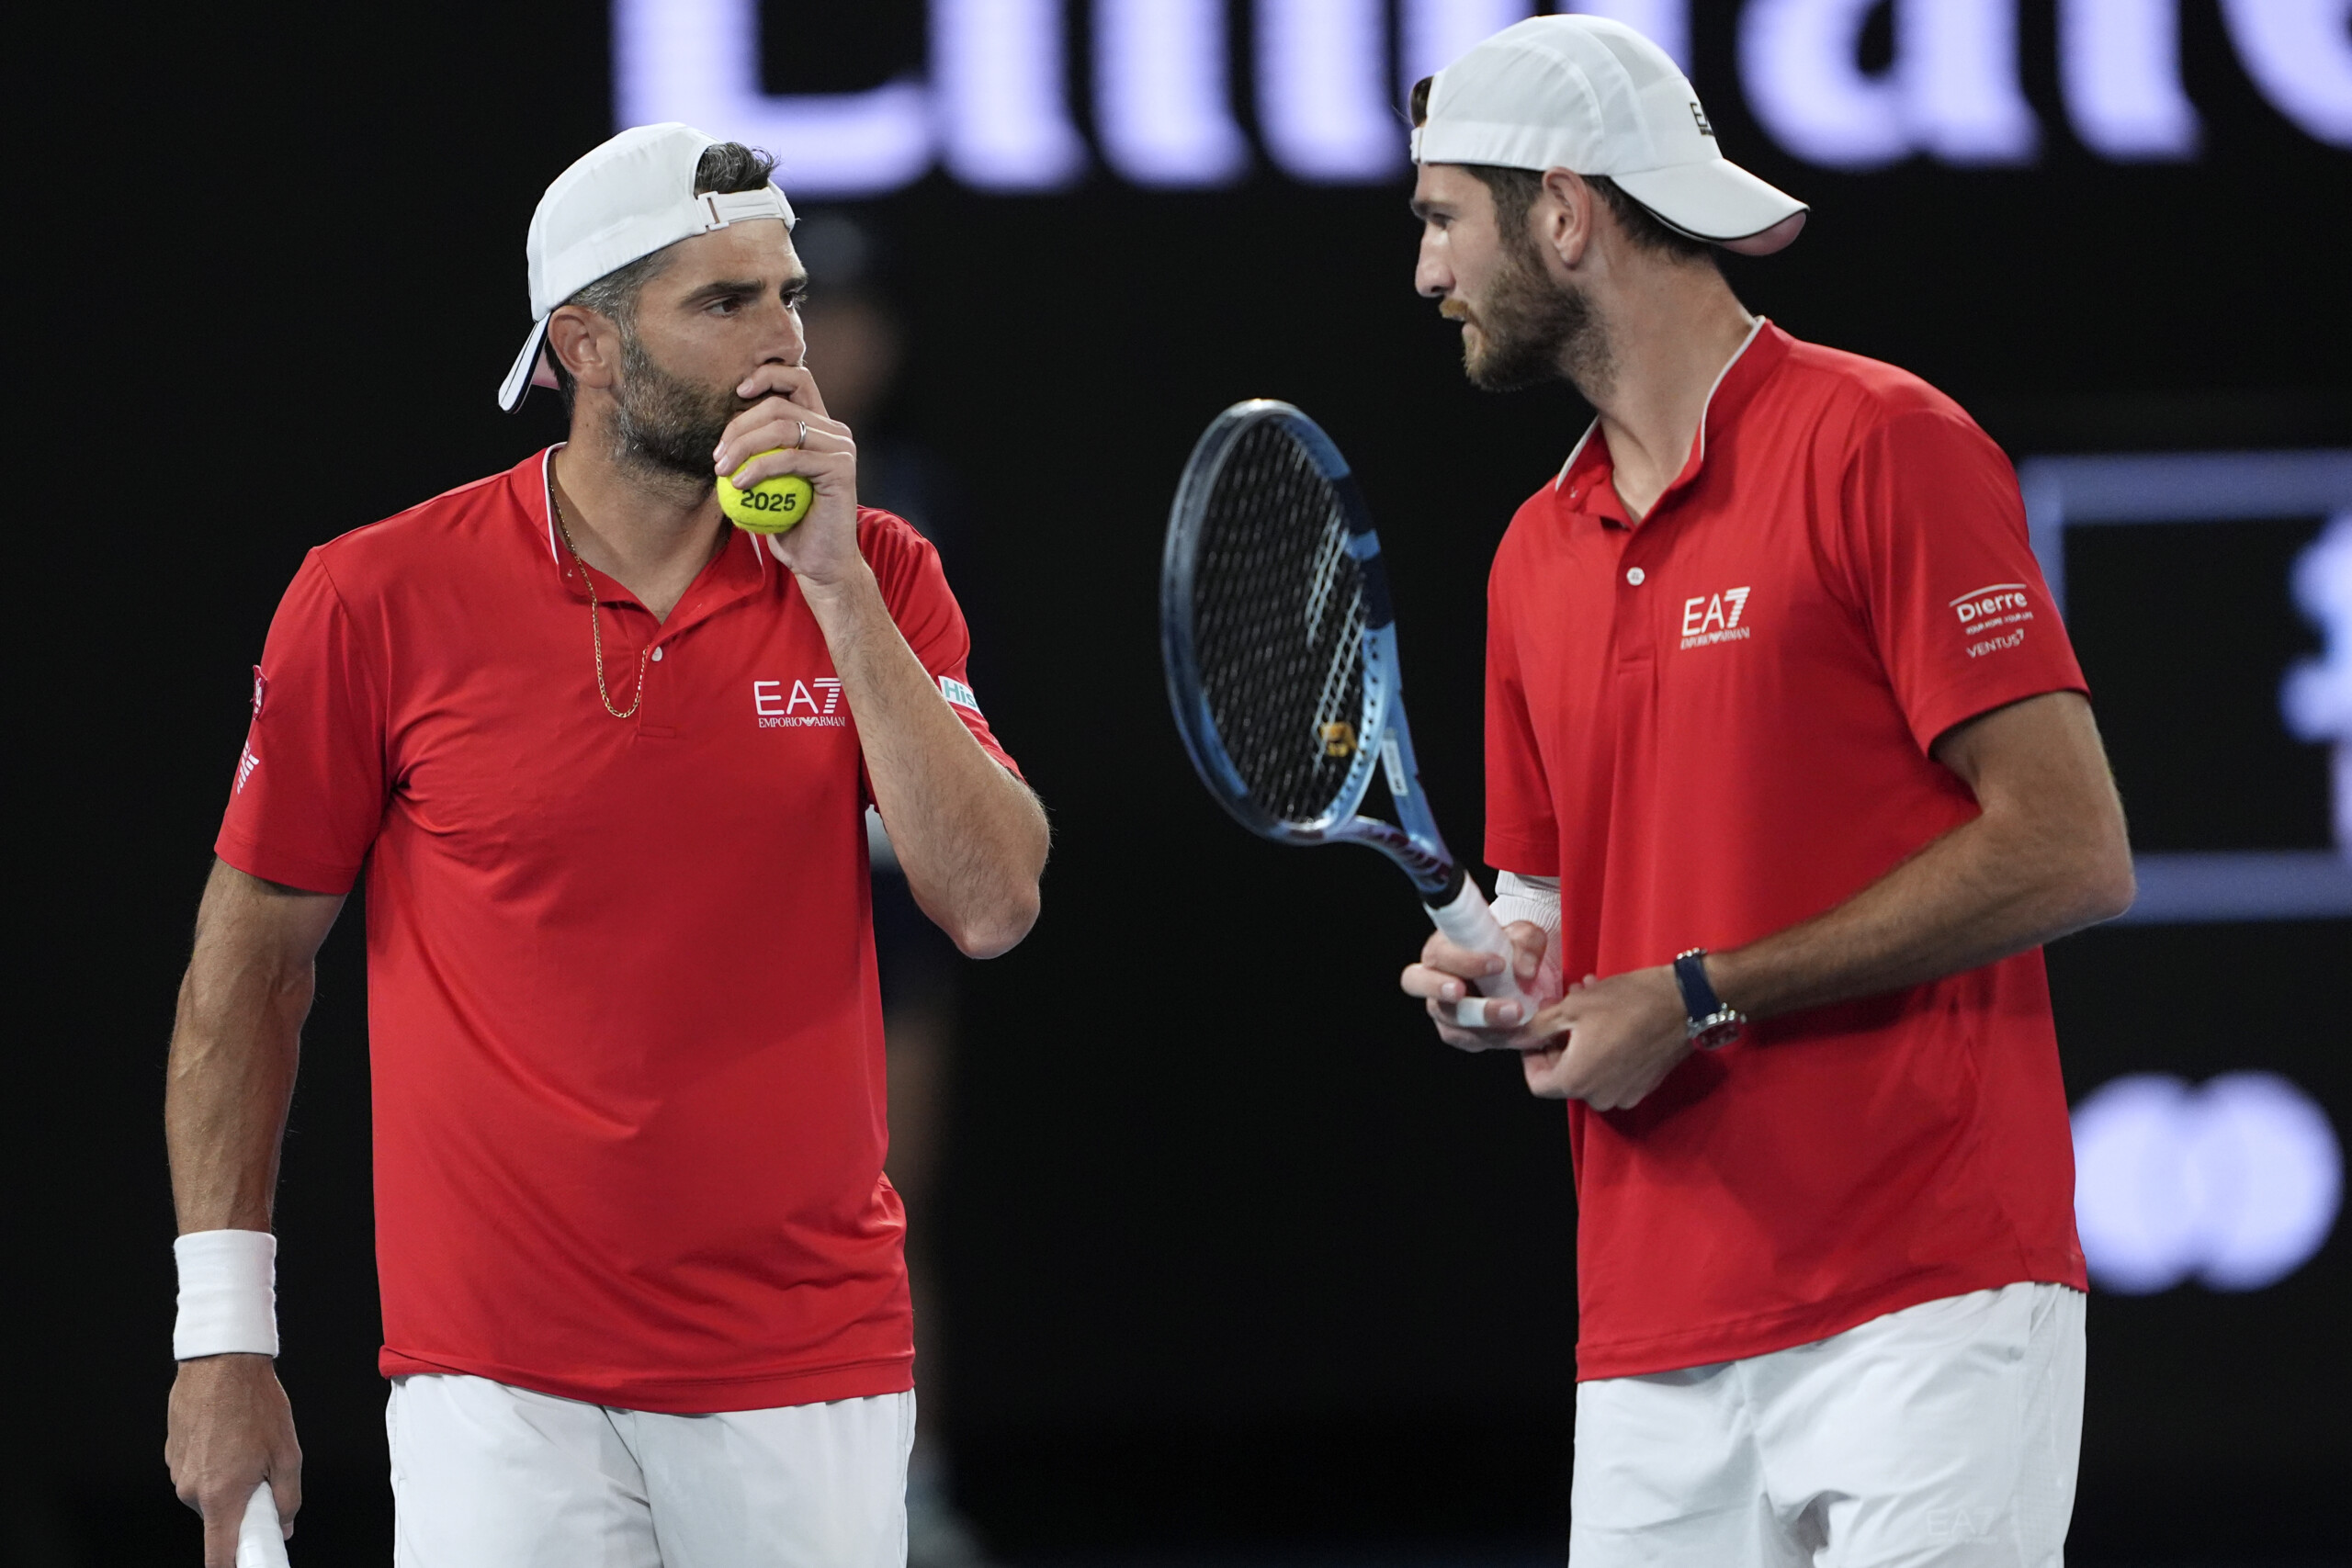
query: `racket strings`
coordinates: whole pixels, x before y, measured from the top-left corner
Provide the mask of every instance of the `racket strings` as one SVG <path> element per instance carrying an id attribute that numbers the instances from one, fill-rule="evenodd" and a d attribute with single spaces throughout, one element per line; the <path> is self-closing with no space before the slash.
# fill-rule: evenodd
<path id="1" fill-rule="evenodd" d="M 1193 587 L 1195 646 L 1204 691 L 1216 732 L 1257 806 L 1282 820 L 1306 824 L 1328 816 L 1355 765 L 1363 702 L 1363 635 L 1366 617 L 1361 567 L 1348 551 L 1345 517 L 1332 487 L 1290 433 L 1270 421 L 1240 435 L 1217 475 L 1205 508 Z"/>

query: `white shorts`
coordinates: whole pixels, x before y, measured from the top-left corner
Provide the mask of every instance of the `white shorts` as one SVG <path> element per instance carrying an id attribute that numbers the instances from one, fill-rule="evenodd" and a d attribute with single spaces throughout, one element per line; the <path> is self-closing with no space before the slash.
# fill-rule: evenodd
<path id="1" fill-rule="evenodd" d="M 387 1413 L 396 1511 L 395 1568 L 902 1568 L 906 1559 L 905 1474 L 916 1413 L 910 1393 L 744 1412 L 673 1416 L 598 1406 L 458 1374 L 395 1377 Z"/>
<path id="2" fill-rule="evenodd" d="M 1823 1341 L 1742 1359 L 1664 1373 L 1587 1382 L 1577 1387 L 1570 1568 L 1702 1564 L 1718 1568 L 2058 1568 L 2073 1506 L 2080 1437 L 2085 1361 L 2083 1294 L 2055 1284 L 2020 1283 L 1928 1303 L 1875 1319 Z"/>

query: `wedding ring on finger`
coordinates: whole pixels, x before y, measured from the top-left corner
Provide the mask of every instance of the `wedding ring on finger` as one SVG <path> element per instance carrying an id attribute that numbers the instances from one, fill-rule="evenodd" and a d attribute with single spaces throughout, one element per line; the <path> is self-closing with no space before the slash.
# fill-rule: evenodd
<path id="1" fill-rule="evenodd" d="M 796 421 L 797 434 L 794 446 L 796 449 L 805 448 L 807 442 L 808 427 L 805 421 Z"/>

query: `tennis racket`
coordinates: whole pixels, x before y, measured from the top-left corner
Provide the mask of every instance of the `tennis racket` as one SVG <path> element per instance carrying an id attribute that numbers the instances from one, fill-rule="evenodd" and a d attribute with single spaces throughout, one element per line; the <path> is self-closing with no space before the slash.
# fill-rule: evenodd
<path id="1" fill-rule="evenodd" d="M 1231 406 L 1208 425 L 1187 462 L 1170 516 L 1161 576 L 1162 650 L 1171 707 L 1192 762 L 1213 796 L 1250 832 L 1281 844 L 1362 843 L 1385 853 L 1411 879 L 1436 927 L 1458 945 L 1504 957 L 1503 972 L 1475 982 L 1482 995 L 1455 1004 L 1457 1023 L 1487 1028 L 1488 999 L 1518 1001 L 1523 1022 L 1537 1007 L 1515 978 L 1510 944 L 1479 889 L 1445 846 L 1420 784 L 1403 702 L 1395 625 L 1376 533 L 1348 465 L 1328 435 L 1294 405 L 1256 399 Z M 1396 824 L 1360 813 L 1376 769 L 1384 773 Z"/>

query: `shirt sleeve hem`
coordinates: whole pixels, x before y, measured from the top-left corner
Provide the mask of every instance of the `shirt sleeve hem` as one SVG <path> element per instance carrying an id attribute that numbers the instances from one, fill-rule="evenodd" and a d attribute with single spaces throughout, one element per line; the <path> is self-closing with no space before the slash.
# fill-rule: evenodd
<path id="1" fill-rule="evenodd" d="M 1557 876 L 1558 853 L 1556 840 L 1498 832 L 1489 830 L 1485 840 L 1485 859 L 1489 867 L 1510 870 L 1524 874 Z"/>
<path id="2" fill-rule="evenodd" d="M 2072 691 L 2088 697 L 2087 684 L 2078 676 L 2061 676 L 2045 673 L 1996 682 L 1968 682 L 1943 690 L 1907 716 L 1916 743 L 1923 754 L 1930 754 L 1935 742 L 1951 728 L 2000 707 L 2053 692 Z"/>
<path id="3" fill-rule="evenodd" d="M 223 863 L 255 878 L 315 893 L 337 897 L 347 895 L 356 880 L 359 867 L 345 866 L 276 851 L 265 851 L 241 835 L 224 829 L 216 840 L 214 852 Z"/>
<path id="4" fill-rule="evenodd" d="M 984 721 L 975 722 L 975 717 L 957 705 L 949 703 L 950 708 L 988 755 L 1015 779 L 1026 784 L 1025 776 L 1018 765 L 1002 748 Z"/>

